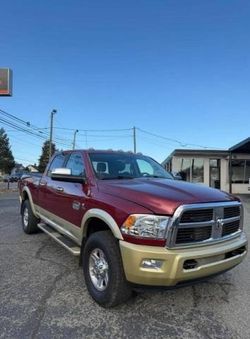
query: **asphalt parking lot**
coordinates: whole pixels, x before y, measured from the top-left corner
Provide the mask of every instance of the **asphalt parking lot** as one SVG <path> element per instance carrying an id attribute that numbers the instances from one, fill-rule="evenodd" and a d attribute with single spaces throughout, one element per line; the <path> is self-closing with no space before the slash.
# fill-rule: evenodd
<path id="1" fill-rule="evenodd" d="M 239 266 L 228 272 L 197 285 L 173 290 L 162 290 L 142 291 L 125 304 L 109 310 L 99 307 L 90 297 L 87 292 L 78 260 L 43 233 L 32 235 L 27 235 L 23 233 L 21 226 L 17 193 L 13 192 L 0 193 L 0 338 L 179 338 L 250 338 L 250 268 L 249 257 Z M 250 229 L 250 198 L 244 198 L 245 212 L 245 228 L 249 239 Z"/>
<path id="2" fill-rule="evenodd" d="M 5 192 L 17 190 L 17 184 L 18 186 L 17 182 L 12 182 L 14 183 L 8 182 L 10 183 L 1 181 L 0 184 L 0 192 Z"/>

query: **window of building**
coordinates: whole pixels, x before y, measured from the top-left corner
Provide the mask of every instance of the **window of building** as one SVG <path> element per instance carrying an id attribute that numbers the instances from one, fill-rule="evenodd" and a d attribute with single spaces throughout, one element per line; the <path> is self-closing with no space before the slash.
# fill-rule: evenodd
<path id="1" fill-rule="evenodd" d="M 190 180 L 191 178 L 191 160 L 193 159 L 187 158 L 182 158 L 181 165 L 180 174 L 183 180 L 188 181 L 192 181 Z"/>
<path id="2" fill-rule="evenodd" d="M 250 175 L 250 160 L 239 160 L 233 159 L 232 162 L 232 183 L 238 183 L 242 184 L 245 183 L 249 183 Z"/>
<path id="3" fill-rule="evenodd" d="M 209 183 L 210 187 L 211 187 L 215 188 L 220 189 L 220 159 L 209 159 Z"/>
<path id="4" fill-rule="evenodd" d="M 250 160 L 246 160 L 245 176 L 245 182 L 246 180 L 248 184 L 249 183 L 250 177 Z"/>
<path id="5" fill-rule="evenodd" d="M 203 182 L 204 182 L 204 161 L 203 159 L 195 158 L 196 159 L 192 159 L 192 173 L 191 171 L 192 182 L 198 183 Z"/>
<path id="6" fill-rule="evenodd" d="M 179 173 L 183 180 L 196 183 L 204 182 L 204 159 L 200 158 L 176 158 L 175 161 L 176 165 L 175 169 L 177 173 Z"/>

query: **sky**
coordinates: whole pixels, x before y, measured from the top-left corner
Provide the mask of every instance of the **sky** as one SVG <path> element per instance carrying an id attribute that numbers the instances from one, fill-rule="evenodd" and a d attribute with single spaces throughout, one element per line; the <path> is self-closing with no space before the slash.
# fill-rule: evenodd
<path id="1" fill-rule="evenodd" d="M 30 130 L 40 137 L 18 131 L 0 122 L 0 126 L 6 129 L 16 161 L 24 164 L 37 163 L 43 141 L 48 136 L 51 110 L 57 109 L 54 119 L 54 138 L 58 149 L 70 149 L 72 145 L 74 130 L 80 130 L 76 135 L 76 148 L 85 148 L 133 150 L 133 125 L 136 129 L 137 151 L 151 156 L 161 163 L 175 148 L 207 148 L 226 149 L 250 136 L 250 2 L 237 0 L 205 1 L 195 0 L 172 1 L 166 0 L 101 1 L 89 0 L 14 0 L 1 2 L 0 66 L 13 69 L 13 97 L 0 97 L 0 109 L 30 123 Z"/>

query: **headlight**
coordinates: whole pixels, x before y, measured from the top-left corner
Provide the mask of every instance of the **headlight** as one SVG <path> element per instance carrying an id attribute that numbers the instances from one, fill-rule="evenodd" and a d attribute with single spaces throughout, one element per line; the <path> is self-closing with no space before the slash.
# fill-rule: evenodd
<path id="1" fill-rule="evenodd" d="M 165 216 L 148 215 L 140 214 L 134 214 L 129 216 L 123 224 L 121 228 L 122 233 L 125 234 L 137 237 L 151 238 L 160 239 L 164 239 L 170 218 Z"/>

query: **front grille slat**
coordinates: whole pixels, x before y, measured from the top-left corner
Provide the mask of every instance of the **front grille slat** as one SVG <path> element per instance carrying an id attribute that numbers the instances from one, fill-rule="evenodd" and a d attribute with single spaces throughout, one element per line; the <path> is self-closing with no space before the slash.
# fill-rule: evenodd
<path id="1" fill-rule="evenodd" d="M 180 229 L 178 231 L 176 240 L 176 244 L 191 242 L 203 241 L 209 239 L 211 236 L 212 227 L 211 226 L 207 226 L 207 227 L 198 228 Z"/>
<path id="2" fill-rule="evenodd" d="M 174 237 L 171 243 L 173 247 L 176 246 L 190 245 L 204 242 L 208 243 L 220 240 L 223 240 L 223 237 L 230 237 L 230 235 L 234 236 L 236 232 L 239 232 L 241 228 L 241 205 L 237 202 L 233 203 L 215 203 L 201 204 L 194 207 L 191 205 L 185 205 L 178 217 L 175 224 L 176 230 L 174 233 Z"/>
<path id="3" fill-rule="evenodd" d="M 213 209 L 203 209 L 201 210 L 191 210 L 185 211 L 182 215 L 180 222 L 183 223 L 203 222 L 207 221 L 211 221 L 213 218 Z"/>
<path id="4" fill-rule="evenodd" d="M 232 218 L 233 217 L 240 216 L 240 207 L 238 206 L 234 206 L 232 207 L 228 207 L 224 208 L 224 219 Z"/>
<path id="5" fill-rule="evenodd" d="M 240 220 L 233 222 L 224 224 L 223 226 L 222 235 L 223 236 L 229 235 L 238 231 L 240 226 Z"/>

